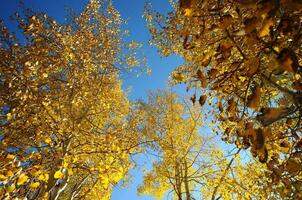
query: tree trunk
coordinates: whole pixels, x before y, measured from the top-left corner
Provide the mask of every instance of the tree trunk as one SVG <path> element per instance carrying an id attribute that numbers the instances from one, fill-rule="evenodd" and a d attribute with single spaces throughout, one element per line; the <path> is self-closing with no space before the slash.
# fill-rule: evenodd
<path id="1" fill-rule="evenodd" d="M 190 190 L 189 186 L 188 173 L 187 161 L 185 159 L 184 164 L 184 180 L 185 188 L 186 196 L 186 200 L 191 200 Z"/>

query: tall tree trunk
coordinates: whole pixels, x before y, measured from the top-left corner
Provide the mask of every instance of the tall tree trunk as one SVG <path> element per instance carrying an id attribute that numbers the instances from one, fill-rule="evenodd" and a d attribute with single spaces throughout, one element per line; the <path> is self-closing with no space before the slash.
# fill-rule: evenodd
<path id="1" fill-rule="evenodd" d="M 182 200 L 182 196 L 181 181 L 179 168 L 179 164 L 177 162 L 175 168 L 175 172 L 176 188 L 177 189 L 176 193 L 178 197 L 178 200 Z"/>
<path id="2" fill-rule="evenodd" d="M 185 188 L 186 196 L 186 200 L 191 200 L 190 190 L 189 186 L 188 173 L 187 161 L 185 159 L 184 164 L 184 180 Z"/>

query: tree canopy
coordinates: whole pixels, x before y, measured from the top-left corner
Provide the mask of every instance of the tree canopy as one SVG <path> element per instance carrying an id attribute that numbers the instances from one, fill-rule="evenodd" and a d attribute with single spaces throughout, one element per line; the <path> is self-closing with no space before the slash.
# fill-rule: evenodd
<path id="1" fill-rule="evenodd" d="M 1 65 L 0 106 L 5 114 L 1 116 L 1 177 L 2 187 L 0 196 L 8 198 L 26 198 L 31 199 L 42 198 L 57 199 L 62 195 L 69 199 L 110 198 L 112 186 L 121 180 L 127 177 L 127 173 L 132 164 L 129 160 L 130 154 L 138 151 L 138 134 L 135 129 L 137 121 L 130 118 L 131 105 L 121 87 L 120 73 L 126 70 L 132 70 L 140 64 L 140 59 L 135 56 L 134 51 L 139 45 L 135 43 L 126 44 L 123 40 L 123 32 L 120 28 L 122 21 L 118 13 L 109 1 L 104 2 L 92 0 L 80 15 L 73 17 L 69 24 L 61 24 L 44 14 L 27 11 L 24 16 L 17 14 L 16 19 L 22 32 L 25 41 L 19 42 L 15 36 L 10 33 L 5 26 L 1 23 L 1 47 L 0 58 Z M 125 54 L 125 49 L 133 53 Z"/>
<path id="2" fill-rule="evenodd" d="M 164 56 L 176 53 L 183 57 L 186 62 L 172 73 L 171 78 L 174 83 L 186 83 L 188 86 L 187 90 L 194 88 L 203 95 L 208 94 L 218 101 L 213 106 L 214 122 L 220 124 L 216 131 L 226 142 L 236 144 L 239 149 L 250 149 L 253 156 L 258 158 L 271 172 L 267 174 L 271 179 L 272 185 L 276 184 L 281 198 L 297 198 L 301 193 L 301 141 L 301 62 L 301 12 L 302 4 L 298 1 L 293 0 L 271 1 L 244 1 L 234 0 L 230 1 L 212 0 L 207 1 L 189 0 L 171 1 L 175 9 L 166 16 L 152 10 L 151 4 L 147 5 L 145 15 L 149 29 L 153 37 L 152 41 Z M 193 104 L 196 99 L 196 93 L 191 97 Z M 200 96 L 201 100 L 204 104 L 204 97 Z"/>
<path id="3" fill-rule="evenodd" d="M 144 17 L 152 38 L 150 42 L 164 56 L 175 54 L 183 58 L 185 63 L 176 67 L 168 79 L 171 87 L 177 84 L 186 84 L 189 98 L 168 90 L 150 91 L 144 100 L 129 100 L 126 91 L 122 89 L 123 80 L 122 75 L 128 73 L 148 73 L 144 57 L 140 53 L 141 43 L 128 42 L 123 20 L 111 0 L 90 0 L 80 14 L 70 13 L 68 20 L 62 24 L 46 14 L 27 9 L 17 12 L 14 17 L 20 35 L 12 32 L 5 25 L 5 21 L 0 23 L 0 199 L 111 199 L 112 190 L 119 182 L 129 183 L 131 169 L 140 170 L 133 156 L 139 154 L 153 159 L 148 159 L 142 182 L 136 191 L 141 195 L 151 195 L 158 199 L 168 198 L 181 200 L 208 199 L 214 200 L 223 199 L 302 199 L 302 49 L 302 3 L 298 0 L 206 0 L 170 0 L 173 10 L 165 15 L 153 10 L 151 2 L 146 2 Z"/>

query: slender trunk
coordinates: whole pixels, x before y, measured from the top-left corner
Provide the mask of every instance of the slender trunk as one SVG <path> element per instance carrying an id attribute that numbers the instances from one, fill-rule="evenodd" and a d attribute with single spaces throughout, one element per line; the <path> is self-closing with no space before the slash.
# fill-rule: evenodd
<path id="1" fill-rule="evenodd" d="M 190 190 L 189 186 L 188 173 L 187 161 L 185 159 L 184 164 L 184 180 L 185 188 L 186 196 L 186 200 L 191 200 Z"/>
<path id="2" fill-rule="evenodd" d="M 181 183 L 180 177 L 179 166 L 177 162 L 175 168 L 175 172 L 176 188 L 177 189 L 176 193 L 178 197 L 178 200 L 182 200 L 182 196 Z"/>
<path id="3" fill-rule="evenodd" d="M 69 180 L 69 175 L 67 170 L 66 170 L 64 179 L 59 182 L 58 180 L 54 180 L 55 184 L 53 185 L 49 185 L 52 187 L 48 190 L 49 192 L 49 200 L 57 200 L 62 192 L 64 191 L 68 184 Z M 67 154 L 68 150 L 70 146 L 71 140 L 73 138 L 69 138 L 67 141 L 63 142 L 62 153 L 63 157 L 59 159 L 59 165 L 55 165 L 57 166 L 61 166 L 63 163 L 63 159 Z M 52 177 L 49 178 L 55 179 L 54 178 L 54 176 L 55 170 L 52 170 Z"/>

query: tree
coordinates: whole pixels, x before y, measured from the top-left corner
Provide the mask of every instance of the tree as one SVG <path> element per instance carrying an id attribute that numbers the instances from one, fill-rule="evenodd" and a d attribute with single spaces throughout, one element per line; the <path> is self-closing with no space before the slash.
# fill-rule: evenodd
<path id="1" fill-rule="evenodd" d="M 1 63 L 0 76 L 0 106 L 2 110 L 0 135 L 1 170 L 0 174 L 1 184 L 0 197 L 4 199 L 18 198 L 39 199 L 57 199 L 62 196 L 69 199 L 91 199 L 91 197 L 109 199 L 113 185 L 125 178 L 132 164 L 129 160 L 130 154 L 138 151 L 139 139 L 136 128 L 138 121 L 128 116 L 132 111 L 131 105 L 121 87 L 120 73 L 124 71 L 136 70 L 142 61 L 133 50 L 140 46 L 136 43 L 125 43 L 122 38 L 125 34 L 120 28 L 122 21 L 118 12 L 113 7 L 111 1 L 105 1 L 91 0 L 83 12 L 77 16 L 71 18 L 70 22 L 66 24 L 60 24 L 45 14 L 27 10 L 24 15 L 16 14 L 16 20 L 23 35 L 20 40 L 1 23 L 0 30 L 1 47 L 0 52 Z"/>
<path id="2" fill-rule="evenodd" d="M 261 198 L 265 199 L 271 195 L 271 188 L 266 187 L 267 181 L 259 181 L 259 177 L 265 176 L 265 170 L 260 168 L 259 163 L 255 162 L 247 164 L 240 157 L 239 150 L 235 153 L 228 153 L 221 150 L 218 144 L 214 144 L 213 138 L 210 138 L 207 133 L 201 133 L 202 127 L 202 115 L 197 108 L 193 108 L 187 103 L 181 103 L 176 94 L 165 91 L 158 91 L 150 93 L 147 103 L 140 103 L 140 115 L 146 120 L 141 125 L 142 131 L 149 141 L 154 141 L 143 148 L 154 158 L 152 169 L 145 172 L 143 184 L 138 189 L 139 194 L 150 194 L 156 198 L 161 199 L 165 196 L 173 195 L 173 199 L 212 199 L 220 198 L 227 199 L 231 199 L 231 196 L 240 199 L 250 199 L 250 197 Z M 251 167 L 256 170 L 251 172 Z"/>
<path id="3" fill-rule="evenodd" d="M 186 199 L 191 199 L 191 193 L 196 184 L 194 181 L 194 175 L 198 174 L 201 169 L 195 168 L 195 164 L 199 159 L 201 151 L 200 144 L 205 142 L 198 134 L 198 128 L 200 125 L 200 115 L 191 116 L 182 104 L 177 101 L 177 97 L 175 94 L 164 91 L 160 91 L 158 92 L 150 93 L 148 101 L 146 104 L 141 104 L 141 108 L 144 118 L 146 119 L 143 125 L 143 131 L 149 140 L 155 141 L 150 146 L 152 152 L 158 156 L 157 161 L 153 163 L 153 167 L 152 171 L 146 173 L 144 179 L 144 184 L 137 190 L 142 194 L 151 194 L 158 198 L 160 198 L 168 191 L 172 190 L 177 199 L 182 199 L 186 196 Z M 190 117 L 183 117 L 187 114 Z"/>
<path id="4" fill-rule="evenodd" d="M 174 10 L 165 17 L 152 10 L 151 6 L 147 5 L 145 15 L 154 42 L 159 48 L 162 54 L 166 56 L 173 53 L 183 56 L 186 62 L 172 73 L 172 80 L 176 83 L 188 83 L 188 89 L 195 87 L 204 94 L 212 94 L 216 103 L 214 108 L 216 122 L 220 125 L 217 131 L 227 143 L 234 143 L 240 148 L 250 148 L 252 155 L 267 166 L 270 171 L 269 176 L 278 194 L 283 198 L 301 198 L 302 165 L 301 154 L 301 67 L 301 12 L 302 4 L 298 1 L 293 0 L 259 1 L 242 1 L 238 0 L 226 1 L 216 1 L 181 0 L 172 2 Z"/>

